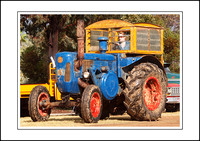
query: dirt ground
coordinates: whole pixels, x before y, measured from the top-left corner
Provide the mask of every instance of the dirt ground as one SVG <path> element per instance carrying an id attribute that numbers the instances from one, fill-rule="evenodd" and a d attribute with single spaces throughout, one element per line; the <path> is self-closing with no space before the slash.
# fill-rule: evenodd
<path id="1" fill-rule="evenodd" d="M 158 121 L 135 121 L 130 119 L 130 116 L 125 113 L 124 115 L 119 115 L 115 116 L 111 115 L 109 119 L 105 120 L 101 120 L 97 123 L 84 123 L 84 122 L 79 116 L 73 115 L 75 114 L 71 111 L 58 110 L 54 110 L 50 116 L 49 120 L 48 121 L 40 122 L 33 122 L 30 117 L 21 117 L 20 120 L 19 128 L 22 127 L 180 127 L 180 112 L 167 112 L 163 113 L 161 118 L 158 119 Z"/>

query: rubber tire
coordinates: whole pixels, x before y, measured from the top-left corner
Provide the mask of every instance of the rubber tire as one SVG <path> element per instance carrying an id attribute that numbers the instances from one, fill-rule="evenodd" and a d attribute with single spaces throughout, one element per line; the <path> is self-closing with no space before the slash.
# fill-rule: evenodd
<path id="1" fill-rule="evenodd" d="M 161 114 L 164 110 L 165 109 L 166 97 L 167 87 L 166 89 L 167 84 L 167 80 L 166 76 L 163 72 L 157 65 L 150 63 L 141 63 L 133 68 L 126 81 L 126 87 L 124 91 L 125 99 L 124 104 L 127 109 L 127 113 L 131 116 L 131 119 L 138 120 L 146 120 L 153 121 L 159 119 L 157 118 L 161 118 Z M 152 110 L 149 109 L 145 104 L 143 96 L 143 88 L 145 84 L 145 81 L 151 76 L 155 77 L 158 81 L 160 85 L 161 89 L 161 98 L 160 103 L 156 109 Z"/>
<path id="2" fill-rule="evenodd" d="M 38 110 L 39 106 L 38 108 L 38 99 L 41 94 L 44 93 L 47 95 L 47 100 L 51 101 L 50 100 L 50 98 L 49 91 L 45 88 L 47 87 L 41 86 L 37 86 L 33 88 L 31 92 L 29 97 L 28 106 L 29 114 L 32 120 L 35 121 L 44 121 L 48 120 L 50 116 L 51 111 L 50 107 L 46 112 L 46 115 L 45 116 L 41 115 L 39 111 Z"/>
<path id="3" fill-rule="evenodd" d="M 88 85 L 90 86 L 87 86 L 84 90 L 82 94 L 81 103 L 81 115 L 83 119 L 86 123 L 97 123 L 99 120 L 100 119 L 103 107 L 103 104 L 102 95 L 99 88 L 97 86 L 93 85 Z M 96 92 L 97 93 L 100 99 L 100 109 L 99 113 L 97 117 L 94 117 L 91 112 L 91 108 L 90 103 L 91 105 L 91 99 L 93 95 Z"/>

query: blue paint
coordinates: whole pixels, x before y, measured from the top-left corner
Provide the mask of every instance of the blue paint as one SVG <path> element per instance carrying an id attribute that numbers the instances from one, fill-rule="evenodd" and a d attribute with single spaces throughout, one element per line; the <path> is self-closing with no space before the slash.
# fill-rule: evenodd
<path id="1" fill-rule="evenodd" d="M 116 95 L 120 92 L 120 89 L 118 79 L 119 77 L 124 78 L 126 78 L 126 73 L 121 69 L 124 67 L 128 66 L 137 61 L 141 59 L 143 57 L 132 57 L 122 58 L 120 53 L 111 54 L 99 53 L 101 54 L 91 53 L 85 53 L 84 55 L 84 59 L 87 60 L 93 60 L 93 63 L 89 69 L 89 70 L 91 77 L 93 83 L 99 87 L 103 95 L 106 99 L 110 100 L 114 99 Z M 57 82 L 56 83 L 58 88 L 61 93 L 65 93 L 74 94 L 80 93 L 80 89 L 78 83 L 78 78 L 82 78 L 82 68 L 81 66 L 80 71 L 75 72 L 74 69 L 74 61 L 77 60 L 77 52 L 59 52 L 61 53 L 57 53 L 55 57 L 56 67 Z M 71 80 L 67 82 L 65 80 L 65 76 L 66 64 L 70 62 L 71 72 L 70 70 Z M 63 62 L 58 64 L 58 60 L 57 62 L 59 56 L 63 58 Z M 106 67 L 106 70 L 102 72 L 102 67 Z M 103 50 L 105 51 L 104 44 L 103 46 Z"/>
<path id="2" fill-rule="evenodd" d="M 119 84 L 117 76 L 113 71 L 109 71 L 108 73 L 104 73 L 102 76 L 100 84 L 100 89 L 102 93 L 106 99 L 110 100 L 114 99 L 117 94 L 119 88 Z"/>
<path id="3" fill-rule="evenodd" d="M 116 54 L 111 54 L 115 56 L 116 64 L 114 63 L 112 64 L 115 64 L 116 68 L 115 70 L 114 68 L 114 73 L 115 71 L 118 77 L 122 77 L 122 69 L 121 71 L 122 68 L 130 65 L 140 60 L 142 57 L 130 57 L 124 58 L 120 57 L 123 55 L 119 53 L 114 53 Z"/>
<path id="4" fill-rule="evenodd" d="M 74 66 L 74 61 L 72 60 L 76 60 L 77 53 L 73 52 L 60 52 L 62 53 L 57 53 L 55 57 L 56 69 L 57 81 L 56 83 L 58 88 L 61 93 L 68 93 L 66 92 L 73 93 L 78 93 L 80 92 L 78 84 L 78 77 L 81 75 L 77 75 L 73 70 Z M 68 82 L 66 82 L 65 79 L 65 75 L 66 63 L 70 63 L 71 71 L 70 70 L 71 80 Z M 58 63 L 58 61 L 57 61 L 59 56 L 61 56 L 63 58 L 63 62 L 62 63 Z M 62 74 L 58 73 L 62 71 Z"/>
<path id="5" fill-rule="evenodd" d="M 118 66 L 123 67 L 129 66 L 129 65 L 134 63 L 142 58 L 143 57 L 129 57 L 125 58 L 121 58 L 120 61 L 120 65 Z"/>
<path id="6" fill-rule="evenodd" d="M 99 80 L 97 75 L 96 74 L 97 71 L 100 70 L 99 66 L 97 66 L 93 64 L 92 67 L 89 68 L 89 71 L 91 75 L 92 80 L 95 85 L 99 86 L 100 82 L 99 81 L 101 80 Z"/>
<path id="7" fill-rule="evenodd" d="M 84 59 L 87 60 L 96 60 L 99 61 L 97 60 L 106 61 L 114 61 L 114 56 L 110 54 L 103 54 L 89 53 L 85 53 L 84 55 Z"/>
<path id="8" fill-rule="evenodd" d="M 105 53 L 107 50 L 107 44 L 108 38 L 106 37 L 100 37 L 98 38 L 99 44 L 99 49 L 101 52 L 101 53 L 105 54 Z"/>

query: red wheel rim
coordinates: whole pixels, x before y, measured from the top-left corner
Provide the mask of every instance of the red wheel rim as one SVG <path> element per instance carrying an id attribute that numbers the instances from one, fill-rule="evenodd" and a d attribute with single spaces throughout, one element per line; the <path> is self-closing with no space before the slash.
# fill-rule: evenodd
<path id="1" fill-rule="evenodd" d="M 157 79 L 158 78 L 152 77 L 150 77 L 146 80 L 143 91 L 143 96 L 145 104 L 148 108 L 149 109 L 153 111 L 153 110 L 157 109 L 160 103 L 161 99 L 161 87 Z"/>
<path id="2" fill-rule="evenodd" d="M 42 106 L 40 106 L 40 103 L 46 101 L 46 102 L 50 100 L 49 99 L 48 94 L 47 94 L 43 92 L 39 94 L 41 95 L 38 96 L 38 100 L 37 105 L 39 114 L 42 116 L 46 116 L 48 113 L 48 109 Z"/>
<path id="3" fill-rule="evenodd" d="M 98 93 L 96 92 L 94 93 L 93 93 L 91 98 L 90 107 L 91 113 L 94 118 L 98 117 L 99 113 L 100 113 L 101 103 L 100 97 Z"/>

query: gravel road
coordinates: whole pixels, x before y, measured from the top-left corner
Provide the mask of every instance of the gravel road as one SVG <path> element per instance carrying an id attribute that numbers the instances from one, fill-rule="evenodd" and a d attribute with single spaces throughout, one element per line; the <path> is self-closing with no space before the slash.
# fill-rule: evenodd
<path id="1" fill-rule="evenodd" d="M 20 119 L 20 123 L 19 127 L 180 127 L 180 112 L 167 112 L 163 113 L 161 118 L 158 119 L 158 121 L 135 121 L 130 119 L 130 116 L 125 113 L 124 115 L 119 115 L 115 116 L 111 115 L 109 119 L 105 120 L 101 120 L 97 123 L 84 123 L 84 122 L 80 117 L 75 115 L 69 111 L 67 112 L 59 111 L 57 112 L 52 112 L 52 113 L 48 121 L 42 122 L 33 122 L 30 117 L 21 117 Z"/>

